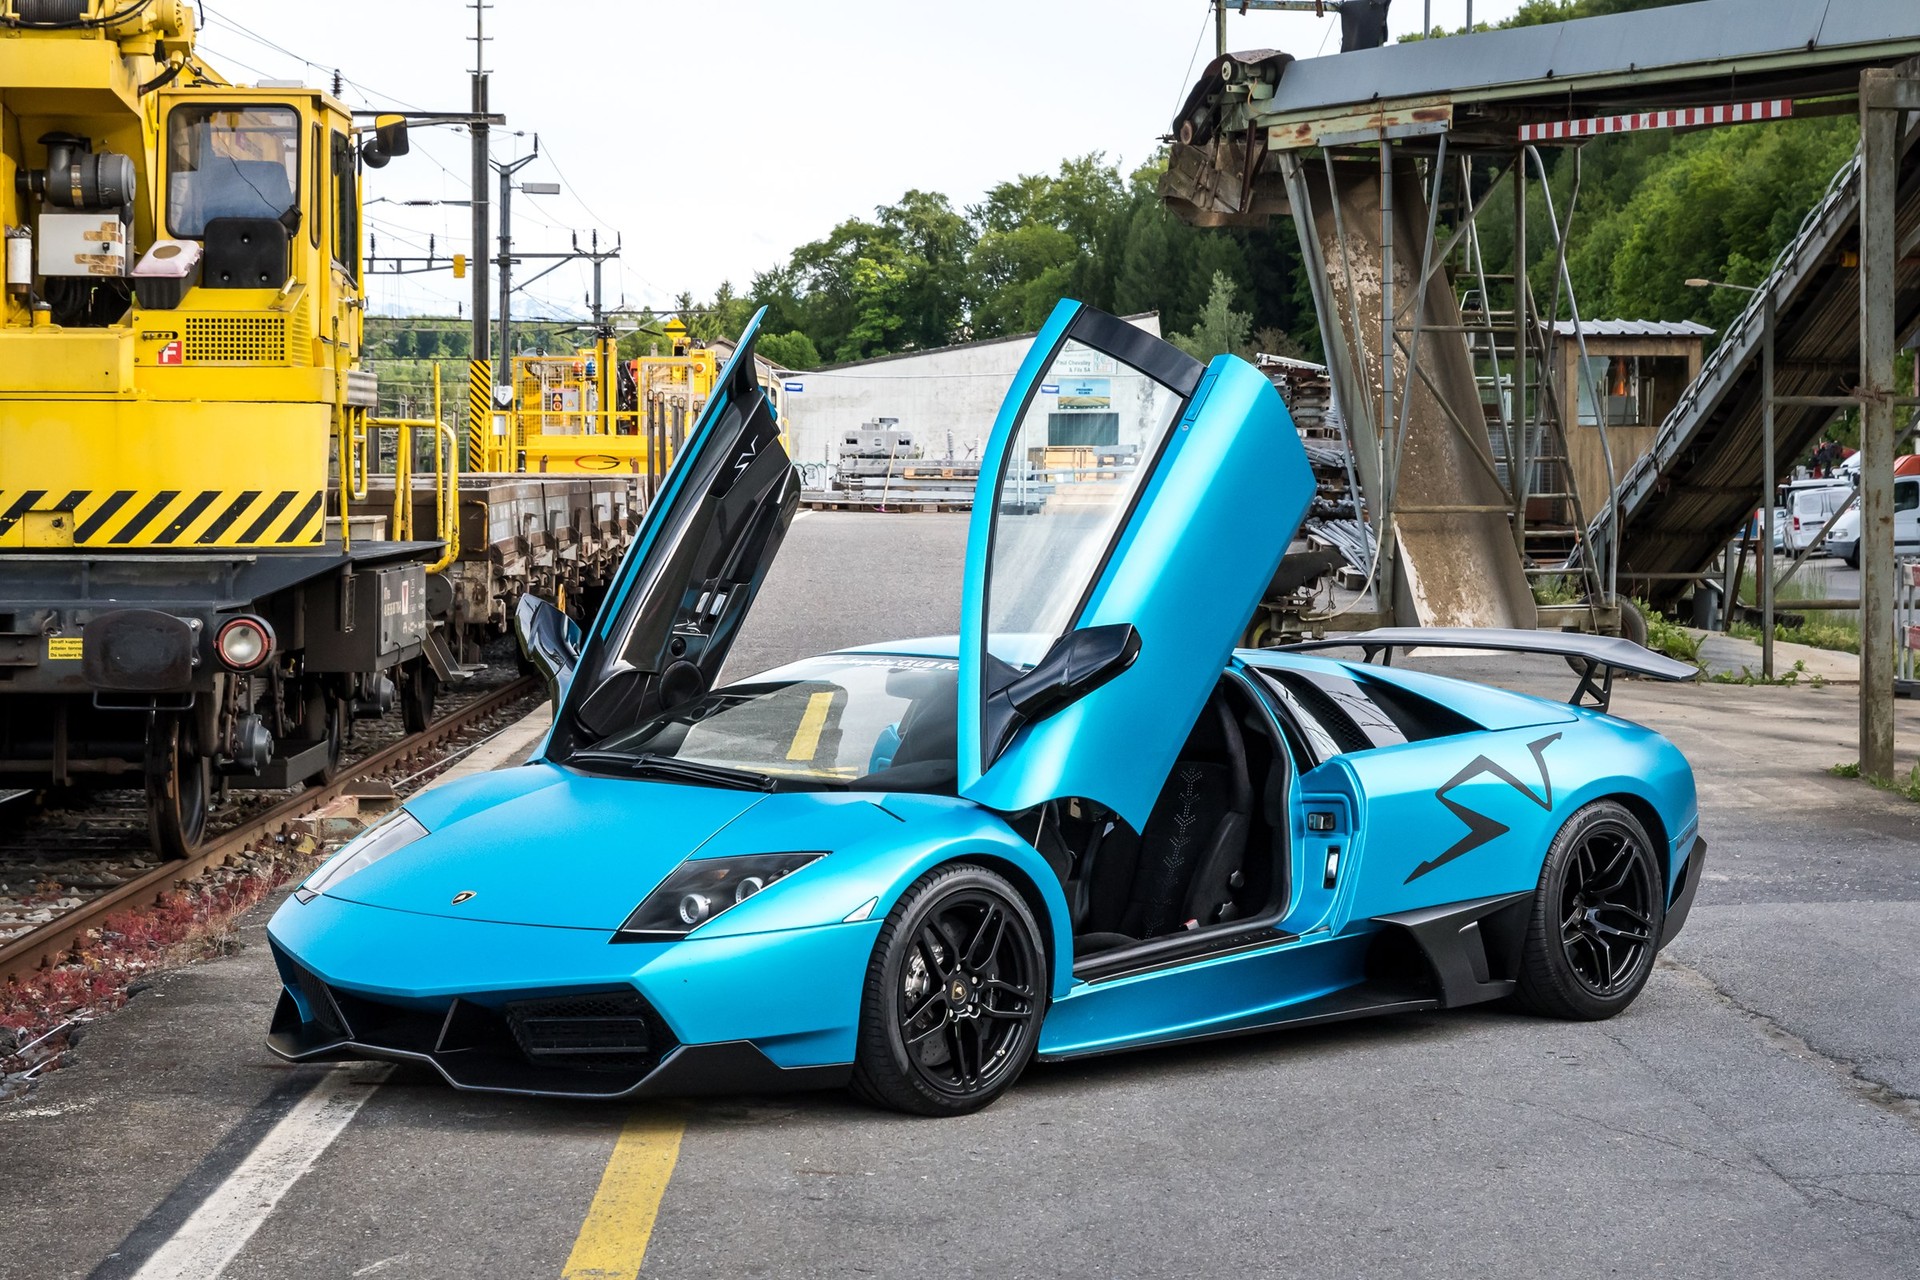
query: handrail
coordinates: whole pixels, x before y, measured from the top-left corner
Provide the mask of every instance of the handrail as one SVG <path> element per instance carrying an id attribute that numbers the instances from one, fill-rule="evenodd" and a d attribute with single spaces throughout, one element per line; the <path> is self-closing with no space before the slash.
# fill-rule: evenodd
<path id="1" fill-rule="evenodd" d="M 427 574 L 443 573 L 460 555 L 457 499 L 458 472 L 453 463 L 458 456 L 458 440 L 451 426 L 443 422 L 437 422 L 434 446 L 436 507 L 440 537 L 444 544 L 442 556 L 426 568 Z M 443 466 L 442 442 L 446 448 L 446 465 Z"/>
<path id="2" fill-rule="evenodd" d="M 447 544 L 446 554 L 426 571 L 437 574 L 449 566 L 458 555 L 457 504 L 457 443 L 450 426 L 444 423 L 441 372 L 437 361 L 433 366 L 433 418 L 368 418 L 369 431 L 396 430 L 394 481 L 394 509 L 390 524 L 396 541 L 411 540 L 413 531 L 412 504 L 412 431 L 417 428 L 433 431 L 435 523 L 437 538 Z M 443 460 L 442 445 L 450 451 Z"/>

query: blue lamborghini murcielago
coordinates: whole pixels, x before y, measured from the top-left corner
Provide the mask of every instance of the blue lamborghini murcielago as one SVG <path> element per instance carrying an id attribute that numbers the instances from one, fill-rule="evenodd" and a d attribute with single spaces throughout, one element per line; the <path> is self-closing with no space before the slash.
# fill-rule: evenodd
<path id="1" fill-rule="evenodd" d="M 752 360 L 757 317 L 672 468 L 603 604 L 584 630 L 544 601 L 521 601 L 521 643 L 554 688 L 554 725 L 532 763 L 451 783 L 413 799 L 313 872 L 270 922 L 283 987 L 269 1044 L 290 1060 L 374 1057 L 426 1063 L 459 1088 L 600 1098 L 847 1085 L 873 1103 L 934 1116 L 979 1109 L 1014 1083 L 1027 1064 L 1386 1012 L 1506 1000 L 1548 1016 L 1598 1020 L 1625 1009 L 1688 914 L 1703 867 L 1693 776 L 1682 754 L 1652 731 L 1604 713 L 1615 672 L 1681 679 L 1692 670 L 1620 639 L 1505 631 L 1379 631 L 1287 650 L 1235 649 L 1311 500 L 1314 481 L 1289 415 L 1268 379 L 1236 357 L 1204 364 L 1110 315 L 1064 301 L 1035 338 L 987 440 L 965 560 L 960 635 L 846 649 L 719 685 L 719 670 L 798 506 L 798 482 Z M 1415 644 L 1562 653 L 1580 678 L 1568 705 L 1394 667 L 1393 651 Z M 1363 651 L 1346 662 L 1301 650 L 1345 643 Z"/>

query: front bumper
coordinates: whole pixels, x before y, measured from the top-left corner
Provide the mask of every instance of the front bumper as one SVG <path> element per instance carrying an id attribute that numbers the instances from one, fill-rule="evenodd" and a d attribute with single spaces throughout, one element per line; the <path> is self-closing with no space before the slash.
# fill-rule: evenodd
<path id="1" fill-rule="evenodd" d="M 272 1051 L 295 1062 L 370 1057 L 425 1063 L 461 1089 L 593 1098 L 773 1091 L 837 1086 L 848 1079 L 858 1025 L 860 992 L 880 922 L 837 924 L 765 934 L 663 943 L 613 944 L 607 932 L 457 920 L 356 904 L 322 896 L 304 905 L 289 899 L 268 928 L 284 987 L 267 1040 Z"/>

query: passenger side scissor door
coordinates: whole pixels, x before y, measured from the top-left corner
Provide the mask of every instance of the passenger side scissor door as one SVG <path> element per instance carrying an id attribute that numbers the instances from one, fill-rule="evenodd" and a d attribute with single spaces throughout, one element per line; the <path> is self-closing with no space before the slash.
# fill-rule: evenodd
<path id="1" fill-rule="evenodd" d="M 1264 593 L 1312 496 L 1312 475 L 1287 411 L 1267 379 L 1243 360 L 1222 356 L 1208 366 L 1122 320 L 1076 303 L 1062 301 L 1036 339 L 1003 404 L 986 450 L 970 531 L 962 612 L 958 781 L 961 795 L 1008 813 L 1067 795 L 1095 799 L 1141 830 L 1182 744 Z"/>

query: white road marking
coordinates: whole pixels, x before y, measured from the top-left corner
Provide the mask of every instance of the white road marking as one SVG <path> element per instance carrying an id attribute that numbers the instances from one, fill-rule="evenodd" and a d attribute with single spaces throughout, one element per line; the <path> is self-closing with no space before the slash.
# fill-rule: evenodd
<path id="1" fill-rule="evenodd" d="M 164 1245 L 135 1273 L 134 1280 L 214 1280 L 231 1263 L 285 1195 L 323 1153 L 392 1070 L 390 1063 L 357 1063 L 333 1068 L 267 1133 L 226 1180 L 209 1195 Z"/>

